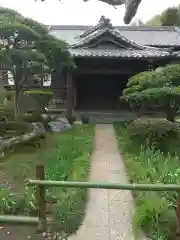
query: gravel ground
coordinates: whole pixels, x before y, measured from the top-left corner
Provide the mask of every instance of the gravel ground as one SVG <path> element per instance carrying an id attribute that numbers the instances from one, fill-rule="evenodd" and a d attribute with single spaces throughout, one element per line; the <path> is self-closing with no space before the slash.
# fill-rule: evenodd
<path id="1" fill-rule="evenodd" d="M 132 195 L 130 191 L 117 190 L 107 190 L 89 189 L 89 200 L 87 206 L 86 212 L 86 216 L 83 224 L 75 236 L 71 236 L 70 240 L 134 240 L 132 228 L 132 217 L 134 208 L 133 204 Z M 90 181 L 99 181 L 124 183 L 128 183 L 128 179 L 121 155 L 120 156 L 116 141 L 115 133 L 112 124 L 99 124 L 96 128 L 95 147 L 94 152 L 92 156 L 92 161 L 90 177 Z"/>

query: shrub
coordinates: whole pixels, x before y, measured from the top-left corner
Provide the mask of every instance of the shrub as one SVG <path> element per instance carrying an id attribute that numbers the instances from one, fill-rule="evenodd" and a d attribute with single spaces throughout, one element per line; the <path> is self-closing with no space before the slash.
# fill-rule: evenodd
<path id="1" fill-rule="evenodd" d="M 41 122 L 42 120 L 41 113 L 37 112 L 38 113 L 32 113 L 31 115 L 27 115 L 23 117 L 23 120 L 30 123 L 37 122 Z"/>
<path id="2" fill-rule="evenodd" d="M 23 122 L 17 122 L 13 121 L 11 122 L 7 122 L 9 123 L 5 124 L 5 129 L 6 131 L 17 130 L 19 132 L 25 133 L 30 131 L 32 130 L 32 126 L 30 124 Z"/>
<path id="3" fill-rule="evenodd" d="M 13 121 L 14 119 L 14 113 L 13 109 L 9 109 L 3 108 L 5 109 L 1 109 L 0 112 L 0 120 L 3 121 Z"/>
<path id="4" fill-rule="evenodd" d="M 47 106 L 53 95 L 52 91 L 50 90 L 40 89 L 38 90 L 28 90 L 24 92 L 25 94 L 30 96 L 36 101 L 38 110 L 41 112 L 44 112 L 46 107 L 47 107 Z"/>
<path id="5" fill-rule="evenodd" d="M 137 206 L 133 220 L 133 222 L 135 230 L 139 228 L 143 229 L 145 231 L 149 238 L 154 239 L 175 239 L 175 238 L 171 238 L 174 232 L 174 237 L 175 237 L 176 229 L 176 217 L 175 210 L 171 207 L 170 203 L 165 197 L 161 197 L 155 192 L 148 192 L 141 194 L 140 192 L 136 202 Z"/>
<path id="6" fill-rule="evenodd" d="M 128 130 L 131 137 L 132 141 L 136 142 L 140 145 L 142 144 L 144 145 L 153 147 L 154 149 L 163 151 L 165 150 L 173 152 L 173 149 L 170 148 L 172 148 L 174 143 L 175 143 L 176 148 L 179 143 L 180 145 L 180 124 L 178 123 L 173 123 L 166 120 L 156 119 L 148 120 L 150 119 L 138 119 L 140 120 L 135 120 L 133 123 L 128 126 Z M 171 139 L 171 144 L 170 142 Z"/>
<path id="7" fill-rule="evenodd" d="M 122 100 L 127 102 L 134 111 L 141 115 L 144 110 L 149 108 L 154 110 L 158 110 L 166 114 L 166 118 L 170 121 L 174 122 L 176 116 L 180 110 L 180 85 L 179 81 L 180 73 L 180 65 L 179 64 L 175 65 L 169 65 L 156 70 L 157 71 L 149 71 L 143 72 L 131 77 L 127 84 L 127 88 L 123 92 Z"/>
<path id="8" fill-rule="evenodd" d="M 179 155 L 172 156 L 170 154 L 164 155 L 162 151 L 155 151 L 154 148 L 149 147 L 140 145 L 138 135 L 136 140 L 135 134 L 133 140 L 129 131 L 127 131 L 128 126 L 125 127 L 117 124 L 115 125 L 117 136 L 118 142 L 122 153 L 124 157 L 125 164 L 128 170 L 129 175 L 131 183 L 150 183 L 175 184 L 179 184 L 180 178 Z M 176 227 L 176 215 L 177 193 L 171 192 L 147 192 L 139 191 L 134 193 L 135 200 L 136 204 L 136 209 L 134 217 L 134 226 L 135 230 L 142 228 L 150 238 L 150 239 L 154 240 L 161 239 L 166 240 L 170 240 L 175 239 Z M 179 154 L 179 145 L 176 145 L 175 152 Z M 144 126 L 142 133 L 144 134 Z M 172 141 L 169 139 L 169 143 Z"/>
<path id="9" fill-rule="evenodd" d="M 18 136 L 31 131 L 32 130 L 32 126 L 30 124 L 23 122 L 17 122 L 14 121 L 10 122 L 0 122 L 0 132 L 1 136 L 6 137 Z"/>
<path id="10" fill-rule="evenodd" d="M 88 124 L 89 122 L 89 121 L 88 117 L 84 116 L 83 117 L 82 115 L 81 120 L 83 124 Z"/>
<path id="11" fill-rule="evenodd" d="M 149 237 L 150 237 L 150 233 L 152 232 L 154 228 L 158 228 L 159 222 L 160 217 L 168 212 L 169 203 L 166 199 L 162 198 L 162 199 L 155 193 L 154 192 L 150 193 L 148 192 L 143 194 L 140 193 L 138 198 L 137 201 L 137 207 L 136 212 L 134 216 L 134 222 L 135 226 L 145 229 Z"/>

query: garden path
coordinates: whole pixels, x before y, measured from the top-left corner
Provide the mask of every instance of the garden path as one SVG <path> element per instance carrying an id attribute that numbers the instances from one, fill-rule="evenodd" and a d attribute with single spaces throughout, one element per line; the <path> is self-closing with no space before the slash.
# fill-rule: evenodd
<path id="1" fill-rule="evenodd" d="M 70 237 L 70 240 L 133 240 L 132 224 L 133 204 L 132 195 L 130 191 L 116 190 L 109 190 L 89 189 L 89 200 L 87 205 L 86 214 L 84 221 L 82 225 L 78 231 L 76 235 Z M 94 151 L 92 155 L 92 159 L 90 177 L 89 181 L 119 182 L 117 183 L 128 183 L 128 179 L 124 165 L 122 157 L 119 152 L 113 127 L 113 125 L 109 124 L 98 124 L 96 127 L 95 146 Z"/>
<path id="2" fill-rule="evenodd" d="M 89 189 L 89 200 L 87 206 L 85 219 L 82 225 L 75 235 L 71 236 L 68 240 L 134 240 L 132 229 L 132 225 L 133 203 L 131 191 L 115 190 L 109 190 Z M 116 141 L 115 133 L 112 124 L 98 124 L 96 127 L 95 146 L 92 158 L 90 176 L 90 181 L 118 182 L 119 183 L 128 183 L 128 179 L 121 155 L 120 155 Z M 23 232 L 21 227 L 8 227 L 2 228 L 0 227 L 0 239 L 5 240 L 23 240 L 28 239 L 39 240 L 44 238 L 35 234 L 35 228 L 23 227 Z"/>

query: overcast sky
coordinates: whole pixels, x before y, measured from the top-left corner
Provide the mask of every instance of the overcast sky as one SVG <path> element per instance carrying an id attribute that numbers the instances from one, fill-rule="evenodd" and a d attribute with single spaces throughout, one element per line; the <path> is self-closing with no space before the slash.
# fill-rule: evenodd
<path id="1" fill-rule="evenodd" d="M 61 0 L 59 3 L 59 0 L 47 0 L 44 2 L 40 2 L 40 0 L 35 1 L 33 0 L 0 0 L 0 6 L 6 7 L 14 9 L 18 11 L 24 15 L 34 19 L 48 25 L 68 24 L 89 25 L 96 24 L 99 19 L 103 15 L 111 19 L 112 23 L 116 25 L 123 25 L 124 7 L 125 6 L 121 6 L 115 9 L 107 4 L 101 2 L 97 0 L 89 0 L 89 2 L 84 3 L 83 0 Z M 161 12 L 168 7 L 173 6 L 177 6 L 180 2 L 180 0 L 143 0 L 138 10 L 138 12 L 135 18 L 141 19 L 144 22 L 148 20 L 153 16 Z"/>

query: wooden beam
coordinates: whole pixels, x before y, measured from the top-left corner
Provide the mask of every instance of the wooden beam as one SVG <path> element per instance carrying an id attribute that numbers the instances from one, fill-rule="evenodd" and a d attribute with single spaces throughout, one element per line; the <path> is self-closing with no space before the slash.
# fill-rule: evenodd
<path id="1" fill-rule="evenodd" d="M 93 69 L 77 68 L 75 71 L 76 74 L 89 74 L 87 75 L 93 74 L 91 75 L 96 74 L 100 74 L 98 75 L 105 74 L 109 74 L 113 75 L 117 74 L 121 75 L 122 74 L 135 74 L 139 72 L 143 71 L 143 69 L 135 70 L 136 69 L 131 69 L 131 67 L 128 69 L 104 69 L 106 68 L 102 69 Z"/>
<path id="2" fill-rule="evenodd" d="M 70 118 L 72 117 L 73 107 L 73 87 L 72 74 L 73 73 L 69 72 L 67 74 L 67 117 Z"/>

